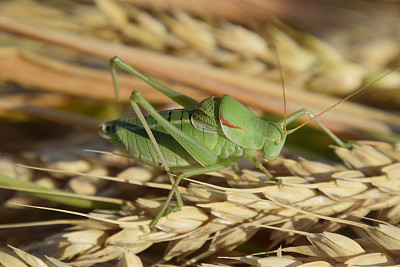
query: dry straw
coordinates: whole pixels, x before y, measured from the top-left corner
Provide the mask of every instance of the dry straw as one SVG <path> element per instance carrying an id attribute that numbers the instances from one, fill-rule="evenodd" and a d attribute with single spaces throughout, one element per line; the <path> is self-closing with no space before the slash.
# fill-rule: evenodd
<path id="1" fill-rule="evenodd" d="M 162 218 L 154 234 L 149 231 L 148 224 L 164 200 L 151 200 L 143 197 L 125 204 L 123 209 L 118 211 L 94 211 L 87 215 L 90 220 L 68 221 L 62 222 L 74 225 L 31 245 L 12 248 L 16 255 L 1 253 L 0 262 L 6 266 L 12 266 L 8 263 L 21 260 L 28 262 L 44 260 L 48 266 L 65 266 L 59 261 L 78 266 L 89 266 L 97 263 L 114 261 L 129 267 L 141 263 L 145 266 L 172 260 L 180 265 L 189 265 L 195 262 L 206 262 L 218 256 L 223 258 L 227 263 L 242 262 L 256 266 L 287 266 L 291 264 L 346 264 L 374 266 L 378 264 L 390 265 L 398 261 L 400 244 L 400 231 L 395 225 L 399 222 L 398 209 L 400 201 L 399 192 L 400 146 L 379 142 L 359 142 L 352 150 L 335 147 L 334 149 L 345 165 L 333 165 L 301 159 L 297 161 L 281 159 L 283 163 L 293 176 L 282 176 L 285 185 L 281 188 L 273 184 L 263 184 L 259 179 L 263 174 L 248 170 L 239 175 L 229 169 L 217 174 L 214 179 L 225 179 L 229 186 L 215 185 L 192 180 L 180 188 L 186 204 L 182 210 Z M 261 254 L 255 255 L 228 256 L 233 249 L 260 234 L 264 237 L 256 242 L 268 256 Z M 155 259 L 148 258 L 146 252 L 152 253 L 152 245 L 167 242 L 168 246 L 162 254 Z M 147 171 L 142 168 L 136 167 L 129 170 L 129 178 L 142 177 Z M 147 182 L 134 180 L 133 183 L 162 188 L 161 184 Z M 69 184 L 79 183 L 83 177 L 70 178 Z M 273 247 L 285 244 L 274 252 Z M 9 201 L 17 202 L 18 197 Z M 368 215 L 370 220 L 362 219 Z"/>

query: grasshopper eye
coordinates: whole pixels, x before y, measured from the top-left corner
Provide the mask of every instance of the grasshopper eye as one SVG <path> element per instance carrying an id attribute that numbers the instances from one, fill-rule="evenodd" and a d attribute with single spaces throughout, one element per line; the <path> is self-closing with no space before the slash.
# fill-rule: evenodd
<path id="1" fill-rule="evenodd" d="M 111 128 L 111 126 L 109 124 L 103 123 L 98 126 L 98 131 L 103 134 L 108 134 L 110 132 Z"/>
<path id="2" fill-rule="evenodd" d="M 106 125 L 105 130 L 106 133 L 110 133 L 112 130 L 112 126 L 110 125 Z"/>
<path id="3" fill-rule="evenodd" d="M 280 139 L 275 139 L 274 144 L 276 145 L 280 145 L 281 143 Z"/>
<path id="4" fill-rule="evenodd" d="M 110 138 L 111 134 L 112 136 L 115 131 L 115 127 L 114 124 L 107 122 L 108 123 L 103 123 L 99 125 L 99 133 L 102 137 L 106 138 Z"/>

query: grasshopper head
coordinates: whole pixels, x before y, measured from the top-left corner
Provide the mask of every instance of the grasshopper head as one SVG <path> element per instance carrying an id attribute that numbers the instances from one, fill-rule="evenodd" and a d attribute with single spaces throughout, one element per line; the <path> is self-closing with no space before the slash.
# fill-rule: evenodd
<path id="1" fill-rule="evenodd" d="M 112 121 L 108 121 L 100 124 L 98 128 L 99 135 L 105 139 L 112 144 L 122 148 L 125 149 L 125 146 L 124 146 L 119 133 L 118 130 L 118 120 L 114 120 Z"/>
<path id="2" fill-rule="evenodd" d="M 127 140 L 132 140 L 132 136 L 135 131 L 142 128 L 141 125 L 137 125 L 133 123 L 136 119 L 128 118 L 120 118 L 115 120 L 104 122 L 99 125 L 99 132 L 100 136 L 104 138 L 109 142 L 114 145 L 129 153 L 130 149 L 130 145 L 131 143 Z"/>
<path id="3" fill-rule="evenodd" d="M 286 134 L 285 136 L 284 131 L 282 128 L 278 123 L 272 122 L 268 122 L 267 130 L 263 147 L 260 150 L 266 162 L 270 162 L 276 159 L 279 155 L 283 147 L 286 140 Z"/>

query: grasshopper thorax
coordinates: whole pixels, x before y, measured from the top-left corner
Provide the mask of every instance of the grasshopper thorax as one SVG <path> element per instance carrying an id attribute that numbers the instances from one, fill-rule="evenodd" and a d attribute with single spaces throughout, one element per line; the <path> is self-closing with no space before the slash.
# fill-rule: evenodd
<path id="1" fill-rule="evenodd" d="M 284 145 L 286 140 L 286 136 L 280 124 L 273 122 L 267 122 L 267 129 L 265 137 L 265 141 L 263 146 L 260 151 L 264 158 L 266 162 L 270 162 L 276 159 L 279 155 Z"/>

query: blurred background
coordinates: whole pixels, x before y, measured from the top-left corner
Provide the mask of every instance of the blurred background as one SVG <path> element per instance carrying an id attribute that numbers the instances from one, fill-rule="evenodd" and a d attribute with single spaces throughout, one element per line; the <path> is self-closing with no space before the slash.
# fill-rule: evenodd
<path id="1" fill-rule="evenodd" d="M 114 108 L 116 102 L 108 68 L 108 58 L 118 55 L 130 64 L 162 83 L 199 100 L 211 95 L 229 94 L 255 110 L 261 117 L 264 113 L 283 115 L 282 87 L 276 62 L 268 46 L 270 42 L 275 46 L 282 64 L 287 92 L 288 114 L 304 106 L 317 114 L 347 95 L 399 65 L 399 5 L 391 1 L 270 1 L 252 0 L 230 1 L 113 1 L 109 0 L 89 1 L 42 1 L 18 0 L 14 1 L 1 1 L 0 34 L 2 65 L 0 69 L 1 91 L 0 114 L 1 118 L 0 147 L 2 152 L 15 153 L 30 150 L 42 142 L 53 138 L 64 140 L 72 136 L 89 136 L 95 140 L 97 123 L 120 116 Z M 396 141 L 400 122 L 398 117 L 400 73 L 396 72 L 372 85 L 362 93 L 352 98 L 358 105 L 347 102 L 328 112 L 320 119 L 334 132 L 347 138 L 373 138 Z M 137 88 L 154 104 L 163 109 L 172 102 L 145 84 L 127 74 L 120 74 L 121 100 L 126 103 L 132 90 Z M 325 147 L 330 141 L 323 141 L 303 134 L 299 131 L 288 139 L 289 145 L 301 147 Z M 126 116 L 132 113 L 128 106 Z"/>

